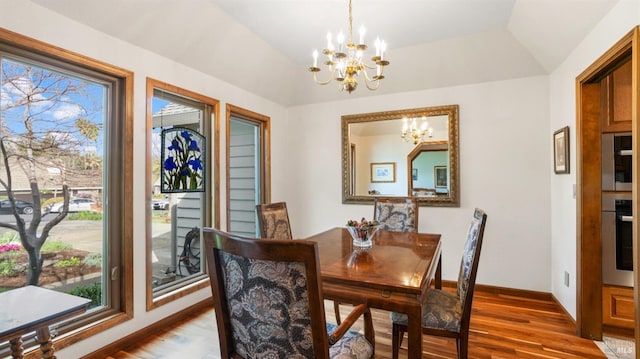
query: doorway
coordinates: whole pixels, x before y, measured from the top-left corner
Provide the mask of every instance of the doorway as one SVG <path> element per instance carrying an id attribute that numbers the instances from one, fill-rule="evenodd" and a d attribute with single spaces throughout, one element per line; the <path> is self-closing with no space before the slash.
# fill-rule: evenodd
<path id="1" fill-rule="evenodd" d="M 632 288 L 610 285 L 603 281 L 603 251 L 603 227 L 604 198 L 611 195 L 632 197 L 633 212 L 638 213 L 637 191 L 632 187 L 621 191 L 606 187 L 607 177 L 602 170 L 608 155 L 606 138 L 612 134 L 625 132 L 634 134 L 633 152 L 638 153 L 635 139 L 637 131 L 637 95 L 638 59 L 636 51 L 638 44 L 638 30 L 637 26 L 576 78 L 577 122 L 577 184 L 577 316 L 576 320 L 578 336 L 601 341 L 604 331 L 633 336 L 635 325 L 638 321 L 637 299 L 638 281 L 634 279 Z M 616 310 L 626 307 L 626 328 L 608 319 L 617 315 Z M 633 223 L 633 262 L 637 264 L 637 219 Z M 636 172 L 638 156 L 633 156 L 633 183 L 638 183 Z M 638 334 L 636 329 L 635 340 L 638 348 Z"/>

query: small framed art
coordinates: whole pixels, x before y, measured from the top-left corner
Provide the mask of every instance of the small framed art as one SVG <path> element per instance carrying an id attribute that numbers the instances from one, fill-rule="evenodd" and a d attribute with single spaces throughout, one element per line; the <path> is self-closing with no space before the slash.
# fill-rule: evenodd
<path id="1" fill-rule="evenodd" d="M 435 187 L 438 188 L 446 188 L 448 185 L 447 167 L 445 166 L 434 166 L 434 179 Z"/>
<path id="2" fill-rule="evenodd" d="M 553 136 L 554 156 L 554 172 L 557 174 L 568 174 L 570 166 L 569 159 L 569 128 L 570 127 L 566 126 L 554 132 Z"/>
<path id="3" fill-rule="evenodd" d="M 396 182 L 395 175 L 395 161 L 390 163 L 371 163 L 371 183 L 378 182 Z"/>

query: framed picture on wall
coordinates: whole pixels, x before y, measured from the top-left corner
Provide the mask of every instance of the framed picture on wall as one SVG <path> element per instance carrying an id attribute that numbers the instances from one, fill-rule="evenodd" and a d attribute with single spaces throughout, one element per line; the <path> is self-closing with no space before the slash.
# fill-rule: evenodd
<path id="1" fill-rule="evenodd" d="M 396 182 L 395 173 L 395 162 L 391 162 L 389 163 L 371 163 L 371 183 L 380 182 Z"/>
<path id="2" fill-rule="evenodd" d="M 570 127 L 566 126 L 554 132 L 553 136 L 554 156 L 554 172 L 557 174 L 569 174 L 569 128 Z"/>
<path id="3" fill-rule="evenodd" d="M 434 183 L 436 188 L 445 188 L 448 186 L 447 167 L 445 166 L 434 166 Z"/>

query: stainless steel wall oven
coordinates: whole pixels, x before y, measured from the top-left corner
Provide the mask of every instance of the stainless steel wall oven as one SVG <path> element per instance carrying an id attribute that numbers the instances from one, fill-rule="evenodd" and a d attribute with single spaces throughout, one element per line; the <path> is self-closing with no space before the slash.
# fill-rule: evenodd
<path id="1" fill-rule="evenodd" d="M 608 133 L 602 135 L 602 191 L 632 191 L 632 137 L 631 133 Z"/>
<path id="2" fill-rule="evenodd" d="M 633 223 L 632 210 L 632 202 L 630 193 L 602 193 L 602 259 L 603 283 L 607 284 L 633 287 L 633 261 L 632 238 Z"/>

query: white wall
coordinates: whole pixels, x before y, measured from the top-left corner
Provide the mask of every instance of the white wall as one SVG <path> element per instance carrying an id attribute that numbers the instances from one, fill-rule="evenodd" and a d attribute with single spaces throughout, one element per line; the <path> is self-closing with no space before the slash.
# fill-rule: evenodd
<path id="1" fill-rule="evenodd" d="M 0 27 L 127 69 L 134 72 L 134 129 L 133 146 L 134 158 L 133 175 L 135 180 L 130 194 L 134 202 L 133 256 L 134 262 L 132 270 L 134 274 L 134 320 L 130 320 L 56 353 L 61 358 L 78 358 L 210 296 L 212 292 L 207 288 L 163 306 L 150 312 L 146 312 L 145 239 L 145 210 L 150 207 L 145 202 L 145 179 L 146 141 L 145 97 L 146 78 L 150 77 L 221 100 L 221 119 L 225 119 L 225 103 L 231 103 L 271 117 L 273 169 L 272 179 L 275 193 L 281 194 L 287 171 L 286 150 L 287 127 L 284 108 L 231 85 L 137 47 L 98 32 L 27 1 L 0 0 Z M 222 224 L 226 223 L 224 204 L 221 208 Z M 220 120 L 221 134 L 224 142 L 224 120 Z M 221 176 L 221 191 L 226 191 L 224 176 Z M 224 146 L 221 146 L 221 161 L 225 159 Z"/>
<path id="2" fill-rule="evenodd" d="M 550 77 L 550 129 L 546 146 L 552 148 L 551 133 L 556 130 L 565 126 L 570 126 L 570 175 L 558 175 L 550 174 L 551 190 L 551 291 L 569 313 L 576 318 L 576 202 L 573 196 L 573 186 L 576 182 L 576 114 L 575 79 L 581 73 L 620 39 L 637 25 L 640 18 L 639 2 L 635 0 L 622 0 L 616 5 Z M 564 271 L 570 274 L 570 287 L 564 287 Z"/>
<path id="3" fill-rule="evenodd" d="M 288 158 L 292 166 L 288 184 L 289 192 L 286 196 L 294 237 L 304 237 L 332 227 L 344 225 L 347 219 L 373 216 L 373 205 L 342 205 L 340 119 L 342 115 L 452 104 L 460 104 L 460 154 L 461 208 L 421 207 L 419 231 L 443 233 L 443 279 L 456 280 L 463 243 L 474 206 L 487 210 L 488 217 L 481 263 L 479 267 L 478 282 L 483 284 L 550 292 L 550 222 L 549 177 L 551 172 L 548 77 L 533 77 L 521 79 L 429 90 L 296 107 L 289 110 L 291 133 L 297 135 L 290 140 L 291 151 Z"/>

